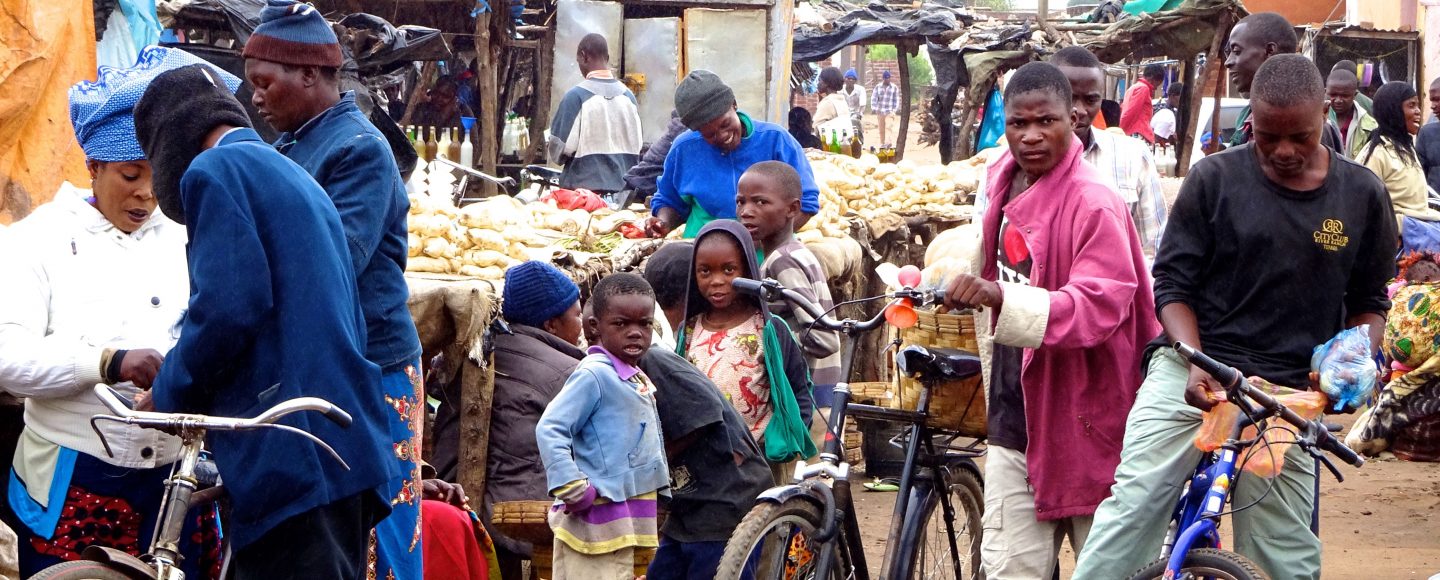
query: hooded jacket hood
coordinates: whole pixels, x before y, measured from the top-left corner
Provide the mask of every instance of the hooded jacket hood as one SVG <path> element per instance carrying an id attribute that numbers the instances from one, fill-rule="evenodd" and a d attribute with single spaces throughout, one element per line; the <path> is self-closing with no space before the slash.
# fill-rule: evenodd
<path id="1" fill-rule="evenodd" d="M 250 128 L 251 124 L 245 110 L 213 68 L 202 64 L 195 64 L 168 71 L 156 77 L 146 90 L 134 109 L 136 132 L 141 147 L 152 166 L 154 195 L 162 212 L 177 223 L 184 224 L 185 218 L 180 193 L 181 180 L 193 160 L 200 154 L 205 139 L 214 128 L 223 125 Z"/>
<path id="2" fill-rule="evenodd" d="M 691 317 L 706 312 L 710 309 L 709 303 L 697 286 L 694 273 L 698 250 L 706 236 L 728 236 L 738 241 L 746 260 L 746 272 L 743 277 L 754 279 L 761 279 L 760 266 L 757 253 L 750 233 L 739 221 L 727 219 L 719 219 L 706 224 L 695 237 L 691 257 L 691 267 L 685 282 L 688 288 L 684 320 L 688 321 Z M 770 320 L 771 316 L 768 305 L 763 301 L 751 296 L 741 296 L 758 306 L 766 321 Z"/>

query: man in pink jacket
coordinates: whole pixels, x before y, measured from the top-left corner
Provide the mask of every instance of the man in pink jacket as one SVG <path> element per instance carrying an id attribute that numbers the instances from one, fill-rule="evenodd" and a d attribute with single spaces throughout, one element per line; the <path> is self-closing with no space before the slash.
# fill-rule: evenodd
<path id="1" fill-rule="evenodd" d="M 980 276 L 960 275 L 947 287 L 946 304 L 983 306 L 993 328 L 988 415 L 990 448 L 986 463 L 985 513 L 982 560 L 989 579 L 1051 578 L 1062 537 L 1068 535 L 1077 552 L 1084 543 L 1096 507 L 1107 495 L 1119 457 L 1126 417 L 1141 381 L 1139 362 L 1144 345 L 1160 332 L 1141 243 L 1126 206 L 1097 171 L 1082 160 L 1081 146 L 1074 136 L 1071 88 L 1068 79 L 1053 65 L 1036 62 L 1019 68 L 1004 93 L 1008 148 L 986 178 L 992 200 L 983 218 Z"/>

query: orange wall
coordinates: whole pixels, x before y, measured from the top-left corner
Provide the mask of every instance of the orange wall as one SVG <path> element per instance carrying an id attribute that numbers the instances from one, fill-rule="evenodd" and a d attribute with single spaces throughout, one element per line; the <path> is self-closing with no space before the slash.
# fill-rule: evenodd
<path id="1" fill-rule="evenodd" d="M 1297 26 L 1312 23 L 1319 23 L 1325 21 L 1328 15 L 1330 21 L 1337 21 L 1344 20 L 1346 13 L 1346 7 L 1343 0 L 1243 0 L 1244 5 L 1250 13 L 1267 12 L 1277 12 Z"/>

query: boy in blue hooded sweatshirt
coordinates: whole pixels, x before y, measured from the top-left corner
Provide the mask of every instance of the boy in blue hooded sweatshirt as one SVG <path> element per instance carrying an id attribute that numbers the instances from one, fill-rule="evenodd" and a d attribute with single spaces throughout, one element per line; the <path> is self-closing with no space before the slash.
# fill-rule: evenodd
<path id="1" fill-rule="evenodd" d="M 758 278 L 760 269 L 750 232 L 735 220 L 715 220 L 701 229 L 695 241 L 684 326 L 677 337 L 678 351 L 712 380 L 743 418 L 748 428 L 764 451 L 777 484 L 788 479 L 788 462 L 815 455 L 816 449 L 807 432 L 812 412 L 811 382 L 804 355 L 788 326 L 756 297 L 740 295 L 732 285 L 736 278 Z"/>

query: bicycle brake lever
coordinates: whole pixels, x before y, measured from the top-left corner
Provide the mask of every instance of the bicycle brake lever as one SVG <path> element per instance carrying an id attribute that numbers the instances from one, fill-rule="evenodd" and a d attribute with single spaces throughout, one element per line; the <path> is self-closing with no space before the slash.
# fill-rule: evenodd
<path id="1" fill-rule="evenodd" d="M 283 424 L 272 423 L 254 425 L 258 428 L 273 428 L 292 433 L 302 435 L 330 453 L 341 465 L 345 470 L 349 471 L 350 467 L 332 447 L 322 440 L 315 436 L 303 430 Z"/>
<path id="2" fill-rule="evenodd" d="M 96 415 L 91 417 L 90 424 L 93 430 L 101 441 L 107 456 L 114 458 L 115 456 L 112 449 L 108 443 L 108 440 L 101 429 L 99 429 L 97 422 L 101 420 L 124 421 L 121 418 L 109 415 Z"/>
<path id="3" fill-rule="evenodd" d="M 1313 448 L 1307 448 L 1307 451 L 1324 465 L 1336 479 L 1337 481 L 1342 483 L 1344 482 L 1344 478 L 1342 474 L 1332 462 L 1326 457 L 1324 453 Z"/>

